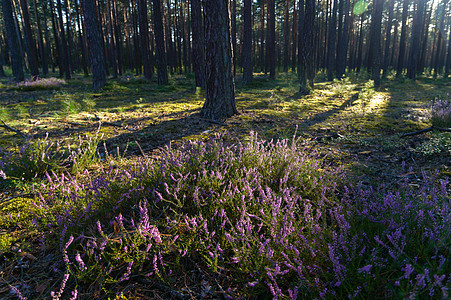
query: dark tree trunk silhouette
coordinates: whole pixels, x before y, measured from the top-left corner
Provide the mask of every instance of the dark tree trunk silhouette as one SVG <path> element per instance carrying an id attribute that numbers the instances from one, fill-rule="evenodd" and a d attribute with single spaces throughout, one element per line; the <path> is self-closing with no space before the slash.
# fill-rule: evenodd
<path id="1" fill-rule="evenodd" d="M 232 48 L 232 52 L 233 72 L 234 77 L 236 73 L 236 67 L 237 47 L 237 40 L 236 15 L 236 0 L 230 0 L 231 10 L 231 30 Z"/>
<path id="2" fill-rule="evenodd" d="M 268 49 L 267 58 L 269 61 L 269 69 L 270 77 L 271 79 L 275 79 L 276 67 L 276 53 L 275 49 L 276 45 L 275 36 L 275 4 L 274 0 L 268 0 L 268 36 Z"/>
<path id="3" fill-rule="evenodd" d="M 418 68 L 421 47 L 420 46 L 423 17 L 424 12 L 426 3 L 425 0 L 417 0 L 417 9 L 414 17 L 412 37 L 411 40 L 411 44 L 408 63 L 407 76 L 409 78 L 415 80 Z"/>
<path id="4" fill-rule="evenodd" d="M 371 25 L 371 44 L 370 42 L 371 60 L 372 78 L 376 87 L 380 86 L 380 73 L 382 61 L 381 48 L 381 27 L 382 13 L 384 0 L 375 0 L 373 17 Z"/>
<path id="5" fill-rule="evenodd" d="M 304 95 L 309 94 L 311 89 L 313 89 L 315 72 L 314 71 L 314 44 L 315 12 L 315 0 L 306 0 L 304 19 L 303 25 L 303 29 L 301 37 L 302 43 L 301 41 L 302 47 L 299 48 L 300 56 L 300 60 L 298 64 L 299 75 L 300 85 L 299 94 Z"/>
<path id="6" fill-rule="evenodd" d="M 446 7 L 448 0 L 443 0 L 441 9 L 440 18 L 438 24 L 438 33 L 436 44 L 436 49 L 434 57 L 434 65 L 433 63 L 434 73 L 433 75 L 435 79 L 436 78 L 442 66 L 440 57 L 441 59 L 442 45 L 445 43 L 444 38 L 444 19 L 446 12 Z"/>
<path id="7" fill-rule="evenodd" d="M 88 43 L 89 52 L 92 72 L 93 82 L 93 88 L 96 89 L 102 88 L 106 83 L 105 61 L 104 56 L 102 41 L 100 31 L 100 26 L 99 21 L 96 14 L 97 9 L 96 8 L 95 0 L 81 0 L 82 7 Z"/>
<path id="8" fill-rule="evenodd" d="M 260 41 L 260 50 L 259 54 L 260 58 L 260 70 L 261 72 L 265 72 L 266 61 L 265 52 L 265 9 L 264 0 L 261 0 L 261 11 L 260 30 L 261 34 Z"/>
<path id="9" fill-rule="evenodd" d="M 195 74 L 196 86 L 205 89 L 205 43 L 204 32 L 202 23 L 203 17 L 201 9 L 201 0 L 191 0 L 191 21 L 192 27 L 193 49 L 193 58 L 194 70 Z"/>
<path id="10" fill-rule="evenodd" d="M 389 64 L 390 53 L 391 33 L 394 5 L 394 0 L 389 0 L 388 9 L 388 18 L 386 28 L 385 43 L 384 56 L 383 69 L 383 73 L 384 77 L 387 73 Z"/>
<path id="11" fill-rule="evenodd" d="M 13 74 L 16 81 L 24 81 L 24 74 L 21 53 L 16 49 L 19 49 L 19 41 L 15 26 L 12 9 L 12 5 L 11 0 L 2 0 L 3 16 L 5 23 L 6 37 Z"/>
<path id="12" fill-rule="evenodd" d="M 20 0 L 21 10 L 22 10 L 23 26 L 25 39 L 24 40 L 25 44 L 25 48 L 27 52 L 27 56 L 29 65 L 30 67 L 32 77 L 39 76 L 36 46 L 33 36 L 30 23 L 30 17 L 27 0 Z"/>
<path id="13" fill-rule="evenodd" d="M 147 0 L 137 0 L 138 4 L 138 16 L 139 28 L 140 40 L 141 56 L 143 68 L 144 77 L 149 80 L 152 79 L 153 73 L 152 59 L 152 55 L 149 48 L 149 36 L 148 34 L 149 30 L 148 26 L 147 5 Z"/>
<path id="14" fill-rule="evenodd" d="M 289 15 L 289 11 L 290 1 L 286 0 L 285 5 L 284 27 L 284 57 L 283 68 L 284 72 L 288 72 L 289 60 L 289 54 L 290 44 L 289 45 L 290 38 L 289 40 L 290 34 L 290 28 L 289 24 L 290 22 Z"/>
<path id="15" fill-rule="evenodd" d="M 34 13 L 36 21 L 38 36 L 39 51 L 41 59 L 43 75 L 47 75 L 48 71 L 47 54 L 46 48 L 43 37 L 40 18 L 38 12 L 37 0 L 33 0 Z"/>
<path id="16" fill-rule="evenodd" d="M 157 69 L 158 85 L 164 85 L 168 83 L 167 63 L 166 60 L 165 45 L 162 16 L 161 9 L 161 4 L 160 0 L 153 0 L 153 9 L 155 37 L 156 49 L 156 59 Z"/>
<path id="17" fill-rule="evenodd" d="M 328 80 L 332 80 L 334 78 L 335 74 L 335 47 L 336 37 L 337 15 L 337 11 L 338 5 L 337 0 L 334 0 L 333 8 L 332 13 L 332 17 L 329 28 L 328 46 L 327 59 L 327 74 Z"/>
<path id="18" fill-rule="evenodd" d="M 396 76 L 398 77 L 402 74 L 404 67 L 404 60 L 406 49 L 407 27 L 407 16 L 408 12 L 409 0 L 404 0 L 403 4 L 402 17 L 401 34 L 399 48 L 399 52 L 397 68 L 397 72 Z"/>
<path id="19" fill-rule="evenodd" d="M 86 50 L 87 46 L 86 45 L 85 40 L 82 34 L 82 31 L 85 35 L 85 29 L 83 25 L 81 24 L 79 8 L 78 4 L 78 0 L 75 0 L 76 20 L 78 28 L 82 28 L 82 30 L 79 30 L 78 33 L 79 47 L 80 45 L 82 60 L 81 58 L 82 67 L 85 75 L 86 77 L 89 73 L 87 65 Z"/>
<path id="20" fill-rule="evenodd" d="M 450 28 L 448 36 L 448 48 L 446 60 L 445 66 L 445 70 L 444 77 L 446 78 L 449 76 L 451 68 L 451 28 Z"/>
<path id="21" fill-rule="evenodd" d="M 344 19 L 343 24 L 341 37 L 338 41 L 337 50 L 337 77 L 340 78 L 344 75 L 346 66 L 347 50 L 348 46 L 349 32 L 349 22 L 350 4 L 350 0 L 345 0 L 346 2 L 342 11 L 344 15 Z"/>
<path id="22" fill-rule="evenodd" d="M 245 84 L 251 81 L 253 76 L 252 53 L 252 0 L 244 0 L 244 9 L 243 16 L 244 20 L 243 37 L 242 60 L 243 70 L 243 83 Z"/>
<path id="23" fill-rule="evenodd" d="M 206 100 L 201 112 L 202 116 L 208 119 L 217 120 L 221 120 L 229 117 L 237 113 L 235 102 L 234 82 L 232 68 L 232 56 L 228 0 L 210 0 L 204 2 L 205 13 L 206 41 L 206 76 L 207 81 Z"/>
<path id="24" fill-rule="evenodd" d="M 55 43 L 55 47 L 56 55 L 57 56 L 56 60 L 58 64 L 59 72 L 59 77 L 63 77 L 64 75 L 63 58 L 61 52 L 62 52 L 60 40 L 58 32 L 57 22 L 56 20 L 54 4 L 53 0 L 49 0 L 50 5 L 51 21 Z"/>
<path id="25" fill-rule="evenodd" d="M 291 62 L 292 72 L 295 72 L 296 68 L 297 58 L 297 32 L 298 14 L 298 10 L 296 10 L 296 1 L 293 2 L 294 12 L 293 17 L 292 36 L 292 43 L 291 58 Z"/>
<path id="26" fill-rule="evenodd" d="M 63 56 L 62 62 L 64 70 L 64 74 L 66 79 L 71 79 L 70 60 L 69 51 L 67 43 L 65 31 L 62 14 L 62 7 L 61 0 L 57 0 L 57 4 L 58 16 L 60 30 L 62 50 L 63 53 L 62 58 Z"/>
<path id="27" fill-rule="evenodd" d="M 305 17 L 304 0 L 299 0 L 298 3 L 298 21 L 297 26 L 298 30 L 297 47 L 298 51 L 297 64 L 297 74 L 299 78 L 300 78 L 302 70 L 299 67 L 303 60 L 302 56 L 303 38 L 304 21 Z"/>

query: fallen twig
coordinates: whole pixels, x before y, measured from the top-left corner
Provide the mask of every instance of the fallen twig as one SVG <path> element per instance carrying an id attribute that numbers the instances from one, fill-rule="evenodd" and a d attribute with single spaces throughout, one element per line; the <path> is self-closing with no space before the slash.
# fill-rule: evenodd
<path id="1" fill-rule="evenodd" d="M 10 131 L 14 132 L 19 135 L 20 135 L 24 138 L 27 139 L 28 136 L 23 133 L 19 130 L 13 128 L 9 126 L 2 120 L 0 120 L 3 124 L 4 125 L 0 124 L 0 127 L 4 128 Z"/>
<path id="2" fill-rule="evenodd" d="M 451 129 L 449 128 L 444 128 L 433 126 L 420 130 L 414 132 L 408 133 L 401 135 L 401 137 L 405 137 L 417 135 L 428 132 L 435 130 L 445 132 L 451 132 Z"/>

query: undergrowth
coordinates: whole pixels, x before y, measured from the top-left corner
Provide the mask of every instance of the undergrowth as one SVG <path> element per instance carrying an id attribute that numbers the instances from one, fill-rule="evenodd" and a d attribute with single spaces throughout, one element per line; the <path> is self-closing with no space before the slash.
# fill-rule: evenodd
<path id="1" fill-rule="evenodd" d="M 301 145 L 300 140 L 262 142 L 253 134 L 247 143 L 232 143 L 219 135 L 206 142 L 189 141 L 178 148 L 167 147 L 158 160 L 142 160 L 125 170 L 111 164 L 95 176 L 86 170 L 84 181 L 60 174 L 49 175 L 35 204 L 43 213 L 34 217 L 32 223 L 43 235 L 42 243 L 53 249 L 59 249 L 60 260 L 54 263 L 55 276 L 61 278 L 61 284 L 53 289 L 53 298 L 68 298 L 79 293 L 99 291 L 106 297 L 113 297 L 120 287 L 132 282 L 158 283 L 181 295 L 188 292 L 177 284 L 177 280 L 189 271 L 200 281 L 200 271 L 205 270 L 210 275 L 199 284 L 192 284 L 191 295 L 216 297 L 221 294 L 231 298 L 255 296 L 281 298 L 359 298 L 373 295 L 378 298 L 447 298 L 449 282 L 449 256 L 451 213 L 446 179 L 436 182 L 425 174 L 421 189 L 414 189 L 405 181 L 399 181 L 396 192 L 383 186 L 371 187 L 346 182 L 344 173 L 325 164 L 309 145 Z"/>

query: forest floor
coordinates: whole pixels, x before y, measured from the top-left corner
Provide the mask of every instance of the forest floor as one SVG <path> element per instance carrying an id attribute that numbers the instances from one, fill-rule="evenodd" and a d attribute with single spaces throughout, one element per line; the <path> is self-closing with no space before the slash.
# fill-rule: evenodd
<path id="1" fill-rule="evenodd" d="M 311 95 L 301 97 L 297 94 L 298 84 L 294 75 L 281 73 L 275 81 L 268 80 L 264 75 L 257 75 L 252 83 L 243 87 L 239 80 L 236 84 L 236 98 L 239 114 L 219 123 L 199 117 L 199 113 L 204 101 L 204 92 L 194 89 L 192 76 L 173 75 L 168 85 L 159 87 L 154 80 L 150 82 L 131 76 L 124 76 L 116 80 L 110 80 L 103 91 L 93 93 L 90 87 L 90 79 L 78 76 L 57 90 L 22 90 L 4 80 L 0 83 L 0 120 L 4 122 L 0 130 L 0 148 L 13 150 L 23 139 L 19 132 L 33 141 L 47 139 L 69 145 L 77 145 L 79 139 L 85 140 L 92 139 L 97 142 L 101 165 L 111 157 L 127 166 L 142 156 L 158 158 L 161 147 L 171 143 L 175 148 L 186 140 L 205 140 L 217 133 L 225 134 L 232 141 L 247 141 L 252 130 L 263 140 L 290 139 L 295 135 L 303 142 L 313 146 L 328 162 L 330 168 L 343 167 L 352 181 L 363 181 L 363 185 L 391 184 L 400 179 L 407 178 L 409 185 L 420 186 L 424 172 L 430 174 L 438 172 L 438 178 L 451 177 L 451 134 L 444 132 L 431 132 L 410 136 L 404 134 L 417 131 L 431 126 L 429 119 L 431 101 L 435 99 L 451 100 L 451 81 L 421 77 L 417 81 L 386 79 L 378 89 L 374 88 L 371 81 L 365 76 L 349 76 L 340 81 L 333 82 L 318 80 Z M 0 222 L 1 241 L 0 246 L 0 258 L 27 239 L 24 225 L 18 224 L 5 226 Z M 6 211 L 15 197 L 25 197 L 29 189 L 24 182 L 0 186 L 0 209 Z M 0 283 L 0 298 L 10 294 L 8 285 L 15 280 L 3 274 Z M 88 168 L 95 172 L 99 165 L 93 165 Z M 30 249 L 31 261 L 35 257 Z M 12 266 L 3 265 L 5 270 Z"/>

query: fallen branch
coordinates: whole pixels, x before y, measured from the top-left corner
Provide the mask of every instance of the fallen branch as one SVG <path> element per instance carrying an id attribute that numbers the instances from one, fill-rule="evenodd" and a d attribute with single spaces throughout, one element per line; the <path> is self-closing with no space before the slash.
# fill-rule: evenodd
<path id="1" fill-rule="evenodd" d="M 1 121 L 3 124 L 4 125 L 0 124 L 0 127 L 4 128 L 10 131 L 14 132 L 19 135 L 20 135 L 24 138 L 27 139 L 27 135 L 26 135 L 19 130 L 13 128 L 9 126 L 2 120 Z"/>
<path id="2" fill-rule="evenodd" d="M 435 130 L 445 132 L 451 132 L 451 128 L 444 128 L 433 126 L 426 128 L 421 130 L 409 133 L 408 133 L 401 135 L 401 137 L 405 137 L 417 135 L 428 132 Z"/>

